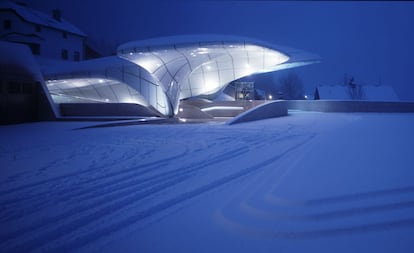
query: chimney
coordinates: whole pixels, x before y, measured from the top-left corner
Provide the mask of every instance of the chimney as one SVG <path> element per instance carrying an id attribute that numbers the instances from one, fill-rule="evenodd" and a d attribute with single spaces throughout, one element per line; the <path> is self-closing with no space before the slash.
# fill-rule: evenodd
<path id="1" fill-rule="evenodd" d="M 61 20 L 61 10 L 59 9 L 54 9 L 53 12 L 53 18 L 58 21 L 60 22 Z"/>

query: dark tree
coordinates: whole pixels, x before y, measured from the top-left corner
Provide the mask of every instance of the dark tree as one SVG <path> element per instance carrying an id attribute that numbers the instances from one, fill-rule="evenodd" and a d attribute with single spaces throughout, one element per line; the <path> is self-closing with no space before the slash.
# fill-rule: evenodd
<path id="1" fill-rule="evenodd" d="M 280 90 L 283 94 L 283 99 L 290 100 L 295 100 L 304 99 L 304 86 L 302 81 L 296 72 L 290 72 L 285 76 L 281 77 L 279 80 L 279 84 Z"/>
<path id="2" fill-rule="evenodd" d="M 350 77 L 348 81 L 348 91 L 349 95 L 352 100 L 360 100 L 362 99 L 364 95 L 362 85 L 356 84 L 355 81 L 354 77 Z"/>

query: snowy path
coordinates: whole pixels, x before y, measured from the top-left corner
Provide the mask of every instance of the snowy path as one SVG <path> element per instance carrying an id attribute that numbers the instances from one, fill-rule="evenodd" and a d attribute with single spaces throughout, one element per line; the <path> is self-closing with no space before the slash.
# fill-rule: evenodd
<path id="1" fill-rule="evenodd" d="M 74 130 L 89 123 L 41 123 L 1 127 L 0 159 L 2 170 L 0 181 L 0 252 L 128 251 L 132 252 L 201 251 L 265 251 L 280 248 L 293 252 L 304 248 L 341 251 L 348 252 L 350 247 L 363 249 L 364 242 L 378 238 L 386 239 L 365 249 L 382 250 L 385 243 L 403 251 L 413 245 L 409 234 L 414 232 L 414 174 L 410 166 L 414 161 L 412 154 L 414 121 L 414 114 L 347 114 L 293 113 L 288 117 L 231 126 L 221 124 L 167 125 L 146 125 Z"/>

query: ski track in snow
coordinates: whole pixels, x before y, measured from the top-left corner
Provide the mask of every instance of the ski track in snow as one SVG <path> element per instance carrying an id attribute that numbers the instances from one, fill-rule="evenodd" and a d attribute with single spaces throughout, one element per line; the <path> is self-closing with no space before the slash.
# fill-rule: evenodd
<path id="1" fill-rule="evenodd" d="M 9 147 L 0 145 L 0 161 L 12 170 L 0 178 L 0 252 L 64 252 L 82 250 L 96 250 L 115 234 L 120 235 L 153 221 L 157 222 L 182 207 L 189 207 L 203 195 L 230 185 L 237 185 L 237 194 L 211 214 L 213 223 L 229 232 L 259 238 L 305 240 L 400 228 L 413 228 L 414 186 L 403 184 L 399 187 L 379 189 L 300 199 L 293 199 L 279 195 L 280 183 L 299 167 L 297 156 L 304 156 L 320 145 L 318 137 L 328 129 L 356 122 L 360 119 L 359 115 L 334 118 L 339 122 L 329 121 L 323 129 L 319 129 L 318 117 L 274 119 L 252 124 L 230 126 L 218 124 L 206 125 L 132 126 L 79 130 L 73 131 L 65 127 L 51 133 L 50 141 L 31 140 L 24 135 Z"/>
<path id="2" fill-rule="evenodd" d="M 235 133 L 228 135 L 229 126 L 219 126 L 216 130 L 213 126 L 208 129 L 216 132 L 208 143 L 199 144 L 195 141 L 175 143 L 176 149 L 168 155 L 156 156 L 158 145 L 140 150 L 130 143 L 124 154 L 116 159 L 108 159 L 101 162 L 93 160 L 87 168 L 80 167 L 64 174 L 48 177 L 42 180 L 35 180 L 15 186 L 10 181 L 0 187 L 0 221 L 3 225 L 0 235 L 0 250 L 7 252 L 54 252 L 69 251 L 79 248 L 149 217 L 164 212 L 170 208 L 262 168 L 264 164 L 272 163 L 284 155 L 279 153 L 263 160 L 259 160 L 247 167 L 234 170 L 223 167 L 251 152 L 258 152 L 268 143 L 297 138 L 304 142 L 308 139 L 309 135 L 280 135 L 279 131 L 254 136 Z M 89 146 L 85 143 L 64 146 L 67 154 L 63 161 L 69 161 L 84 152 L 87 156 L 93 152 L 107 152 L 106 156 L 121 145 L 102 144 Z M 174 187 L 187 182 L 208 176 L 209 170 L 215 170 L 217 175 L 213 179 L 202 180 L 200 185 L 188 184 L 186 190 L 174 194 Z M 62 166 L 62 158 L 52 159 L 37 171 L 51 170 L 56 166 Z M 20 156 L 29 156 L 37 151 L 29 148 L 11 151 L 3 151 L 2 156 L 15 152 Z M 18 177 L 36 177 L 34 169 L 23 173 Z M 136 211 L 118 218 L 119 213 L 132 208 Z M 135 160 L 140 157 L 151 157 L 149 162 Z M 168 191 L 167 197 L 157 197 Z M 83 229 L 93 223 L 93 229 Z M 194 136 L 204 133 L 193 131 Z M 288 152 L 296 147 L 291 147 L 283 152 Z M 12 181 L 18 179 L 14 177 L 8 177 Z M 293 126 L 288 126 L 285 130 L 289 130 Z"/>
<path id="3" fill-rule="evenodd" d="M 279 183 L 289 173 L 291 168 L 303 167 L 296 165 L 294 157 L 285 157 L 285 163 L 279 164 L 279 171 L 266 174 L 268 178 L 259 178 L 252 181 L 223 207 L 216 210 L 214 214 L 214 218 L 217 224 L 235 233 L 258 238 L 294 240 L 324 239 L 331 237 L 356 235 L 370 232 L 387 231 L 398 229 L 412 229 L 414 225 L 414 186 L 408 179 L 409 185 L 403 184 L 397 187 L 388 188 L 381 185 L 379 189 L 333 195 L 328 193 L 326 197 L 313 198 L 298 200 L 278 196 L 279 188 Z M 402 138 L 404 142 L 398 142 L 403 146 L 399 147 L 386 143 L 387 148 L 402 151 L 405 142 L 412 145 L 412 135 L 402 137 L 392 132 L 396 139 Z M 402 165 L 397 165 L 393 168 L 379 168 L 373 171 L 384 177 L 381 173 L 391 169 L 395 171 L 403 171 L 403 167 L 410 167 L 409 162 Z M 299 153 L 304 154 L 309 153 L 312 148 L 312 144 L 301 148 Z M 381 130 L 371 135 L 376 139 L 384 136 Z M 371 180 L 368 178 L 355 178 L 355 181 Z M 362 165 L 362 169 L 371 170 L 367 165 Z M 370 148 L 373 143 L 361 143 Z M 408 125 L 407 129 L 414 123 L 411 119 Z M 356 166 L 349 171 L 358 170 L 359 166 Z M 323 153 L 324 147 L 318 151 Z M 370 164 L 364 161 L 360 164 Z M 384 142 L 376 145 L 383 146 Z M 410 178 L 410 174 L 405 175 Z M 364 150 L 363 146 L 360 150 Z"/>

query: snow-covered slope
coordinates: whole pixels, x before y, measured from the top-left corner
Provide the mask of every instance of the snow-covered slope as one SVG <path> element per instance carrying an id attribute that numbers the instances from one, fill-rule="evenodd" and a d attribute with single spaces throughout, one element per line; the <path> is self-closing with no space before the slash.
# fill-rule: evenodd
<path id="1" fill-rule="evenodd" d="M 291 116 L 229 126 L 224 124 L 156 125 L 140 125 L 72 130 L 97 123 L 53 122 L 0 127 L 0 161 L 1 165 L 0 188 L 0 252 L 231 252 L 410 252 L 414 245 L 412 238 L 414 231 L 414 178 L 412 149 L 414 141 L 414 114 L 346 114 L 292 112 Z"/>

